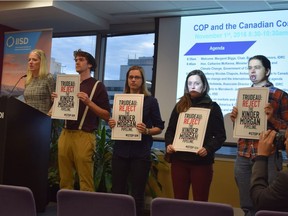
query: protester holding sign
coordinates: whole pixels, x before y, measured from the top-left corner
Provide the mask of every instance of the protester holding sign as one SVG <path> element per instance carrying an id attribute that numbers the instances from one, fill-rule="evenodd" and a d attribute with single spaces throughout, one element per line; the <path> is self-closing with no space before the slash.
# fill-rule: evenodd
<path id="1" fill-rule="evenodd" d="M 95 71 L 96 65 L 94 57 L 91 54 L 81 50 L 76 50 L 74 53 L 75 67 L 77 72 L 80 76 L 80 92 L 77 92 L 77 96 L 79 100 L 79 107 L 77 120 L 65 120 L 64 128 L 62 130 L 58 142 L 58 155 L 60 179 L 60 189 L 74 189 L 75 172 L 79 175 L 80 191 L 95 191 L 93 176 L 94 165 L 93 160 L 93 156 L 95 151 L 96 139 L 95 131 L 98 127 L 100 118 L 108 122 L 110 115 L 110 106 L 107 92 L 104 84 L 91 76 L 91 71 Z M 54 98 L 60 96 L 55 91 L 52 96 Z"/>
<path id="2" fill-rule="evenodd" d="M 169 156 L 170 154 L 171 164 L 171 172 L 175 199 L 189 199 L 189 195 L 190 185 L 192 185 L 193 199 L 197 201 L 208 201 L 210 186 L 212 181 L 213 173 L 214 154 L 222 145 L 226 139 L 226 134 L 224 126 L 224 121 L 222 112 L 218 104 L 212 101 L 208 94 L 209 90 L 209 85 L 205 74 L 199 70 L 193 70 L 186 76 L 185 89 L 184 94 L 174 108 L 171 114 L 168 127 L 165 136 L 166 151 Z M 189 107 L 197 107 L 210 109 L 210 113 L 204 139 L 203 145 L 196 153 L 192 152 L 176 151 L 172 144 L 174 139 L 177 128 L 177 124 L 180 113 L 188 111 Z M 191 127 L 193 127 L 193 120 L 191 123 Z"/>
<path id="3" fill-rule="evenodd" d="M 130 140 L 128 136 L 127 140 L 116 140 L 113 151 L 112 166 L 112 192 L 115 193 L 124 194 L 128 193 L 128 184 L 130 187 L 131 195 L 135 198 L 136 206 L 137 216 L 142 216 L 144 207 L 144 194 L 147 181 L 149 174 L 151 164 L 150 153 L 153 141 L 152 135 L 160 134 L 164 128 L 164 123 L 161 118 L 160 111 L 157 99 L 151 96 L 147 89 L 145 77 L 143 68 L 139 66 L 131 66 L 128 70 L 126 77 L 125 88 L 124 93 L 129 94 L 144 94 L 144 98 L 143 110 L 142 122 L 136 122 L 136 129 L 142 134 L 141 141 Z M 114 128 L 116 124 L 116 120 L 111 118 L 108 123 L 111 128 Z M 127 111 L 127 115 L 129 115 L 129 111 Z M 123 133 L 127 133 L 124 130 Z"/>
<path id="4" fill-rule="evenodd" d="M 286 129 L 288 124 L 288 97 L 287 93 L 273 86 L 273 84 L 268 80 L 271 73 L 271 64 L 269 59 L 262 55 L 257 55 L 250 58 L 248 62 L 249 76 L 252 83 L 252 87 L 269 87 L 269 97 L 268 102 L 263 109 L 263 110 L 267 116 L 268 123 L 266 128 L 278 131 L 280 129 Z M 254 159 L 257 155 L 258 139 L 246 139 L 240 138 L 238 141 L 238 151 L 235 163 L 235 178 L 239 191 L 240 201 L 240 205 L 246 216 L 251 216 L 255 215 L 255 210 L 249 192 L 252 169 Z M 269 184 L 273 181 L 277 174 L 282 168 L 282 154 L 277 150 L 274 155 L 269 156 L 268 169 Z M 237 107 L 233 107 L 230 117 L 234 123 L 238 115 L 238 111 Z"/>
<path id="5" fill-rule="evenodd" d="M 25 102 L 29 105 L 37 109 L 46 114 L 48 113 L 52 105 L 51 95 L 55 88 L 55 82 L 51 73 L 49 73 L 48 68 L 46 56 L 43 50 L 35 49 L 30 52 L 28 59 L 27 77 L 25 85 L 24 96 Z"/>

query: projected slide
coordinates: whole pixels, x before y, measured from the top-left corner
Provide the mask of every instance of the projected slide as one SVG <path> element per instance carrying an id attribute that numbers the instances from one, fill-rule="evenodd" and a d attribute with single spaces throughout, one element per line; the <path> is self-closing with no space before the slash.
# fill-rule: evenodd
<path id="1" fill-rule="evenodd" d="M 286 91 L 288 90 L 288 11 L 272 11 L 270 12 L 261 12 L 234 14 L 213 15 L 186 17 L 181 18 L 180 42 L 179 53 L 179 63 L 178 70 L 179 74 L 177 84 L 177 99 L 183 95 L 185 79 L 188 72 L 195 69 L 200 69 L 206 74 L 211 88 L 210 95 L 221 107 L 224 115 L 231 112 L 232 108 L 236 103 L 238 88 L 251 86 L 251 82 L 248 75 L 248 59 L 253 56 L 259 54 L 267 56 L 271 62 L 271 70 L 270 81 L 277 87 Z"/>

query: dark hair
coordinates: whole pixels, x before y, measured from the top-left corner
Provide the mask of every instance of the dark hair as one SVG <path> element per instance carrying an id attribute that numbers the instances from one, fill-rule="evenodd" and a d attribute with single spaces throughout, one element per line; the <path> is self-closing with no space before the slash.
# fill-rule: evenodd
<path id="1" fill-rule="evenodd" d="M 125 88 L 124 91 L 126 93 L 130 93 L 130 88 L 128 84 L 128 80 L 129 74 L 131 70 L 137 70 L 141 73 L 142 83 L 140 93 L 145 94 L 143 95 L 148 96 L 152 94 L 148 91 L 146 83 L 145 73 L 143 67 L 135 65 L 133 66 L 131 66 L 128 70 L 126 74 Z"/>
<path id="2" fill-rule="evenodd" d="M 194 75 L 198 75 L 200 78 L 203 84 L 203 90 L 205 90 L 201 93 L 204 95 L 208 94 L 208 93 L 210 89 L 210 87 L 207 79 L 204 73 L 202 72 L 204 71 L 198 70 L 194 70 L 190 72 L 189 72 L 186 77 L 185 85 L 184 94 L 187 93 L 189 93 L 188 84 L 188 80 L 190 76 Z"/>
<path id="3" fill-rule="evenodd" d="M 261 55 L 256 55 L 254 56 L 250 58 L 249 57 L 248 63 L 248 65 L 250 61 L 254 59 L 257 60 L 261 61 L 262 64 L 266 71 L 270 70 L 271 72 L 271 63 L 269 59 L 265 56 Z M 269 73 L 267 77 L 271 76 L 270 75 L 270 73 Z"/>
<path id="4" fill-rule="evenodd" d="M 79 50 L 74 51 L 74 58 L 76 58 L 78 56 L 85 57 L 86 61 L 87 59 L 88 64 L 91 64 L 91 68 L 90 69 L 91 71 L 95 71 L 97 65 L 96 64 L 95 58 L 89 53 L 81 50 L 82 49 L 77 49 Z"/>
<path id="5" fill-rule="evenodd" d="M 194 75 L 198 75 L 200 78 L 203 84 L 203 90 L 202 95 L 207 95 L 210 89 L 210 87 L 206 77 L 204 73 L 200 70 L 194 70 L 187 74 L 185 84 L 184 94 L 177 103 L 176 106 L 176 111 L 179 113 L 187 111 L 192 105 L 191 97 L 189 93 L 188 84 L 188 80 L 190 76 Z"/>

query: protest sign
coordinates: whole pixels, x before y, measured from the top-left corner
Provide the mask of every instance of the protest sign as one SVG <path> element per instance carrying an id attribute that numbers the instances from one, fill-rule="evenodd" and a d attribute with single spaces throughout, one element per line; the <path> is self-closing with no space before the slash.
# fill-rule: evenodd
<path id="1" fill-rule="evenodd" d="M 197 152 L 203 145 L 204 140 L 207 126 L 210 113 L 210 109 L 202 108 L 198 108 L 192 107 L 186 112 L 184 112 L 180 113 L 177 124 L 176 132 L 174 137 L 173 144 L 174 147 L 176 151 L 180 151 Z"/>
<path id="2" fill-rule="evenodd" d="M 55 97 L 52 109 L 52 114 L 51 118 L 58 119 L 73 120 L 77 120 L 78 116 L 79 102 L 77 95 L 80 91 L 80 76 L 78 75 L 57 75 L 56 86 L 57 99 Z"/>
<path id="3" fill-rule="evenodd" d="M 233 135 L 234 138 L 259 139 L 260 132 L 267 130 L 267 116 L 264 111 L 265 106 L 268 102 L 269 92 L 269 88 L 263 87 L 250 87 L 248 88 L 240 88 L 238 91 L 237 105 L 238 113 L 234 126 Z"/>
<path id="4" fill-rule="evenodd" d="M 142 94 L 114 94 L 113 114 L 112 118 L 116 120 L 116 126 L 112 130 L 111 138 L 118 140 L 141 140 L 142 134 L 138 131 L 136 127 L 137 123 L 142 122 L 142 118 L 144 95 Z"/>

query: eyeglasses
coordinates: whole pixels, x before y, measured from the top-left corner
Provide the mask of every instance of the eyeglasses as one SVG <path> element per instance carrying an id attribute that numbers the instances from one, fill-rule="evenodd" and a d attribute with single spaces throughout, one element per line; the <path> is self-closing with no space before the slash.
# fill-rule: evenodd
<path id="1" fill-rule="evenodd" d="M 128 76 L 128 79 L 133 80 L 133 79 L 138 80 L 142 78 L 141 76 Z"/>
<path id="2" fill-rule="evenodd" d="M 251 66 L 248 67 L 248 70 L 252 70 L 253 69 L 258 70 L 262 68 L 264 66 L 259 65 L 257 65 L 253 67 Z"/>

